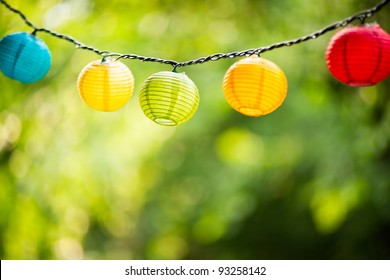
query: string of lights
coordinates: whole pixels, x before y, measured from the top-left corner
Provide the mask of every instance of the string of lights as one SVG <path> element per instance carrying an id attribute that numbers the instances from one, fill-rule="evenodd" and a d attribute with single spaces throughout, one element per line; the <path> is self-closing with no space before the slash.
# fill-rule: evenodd
<path id="1" fill-rule="evenodd" d="M 19 32 L 7 35 L 0 40 L 0 70 L 6 76 L 22 83 L 33 83 L 43 79 L 50 69 L 52 57 L 49 49 L 43 40 L 38 37 L 38 33 L 45 33 L 73 44 L 77 48 L 93 52 L 102 57 L 86 65 L 78 76 L 77 87 L 80 97 L 87 105 L 95 110 L 109 112 L 118 110 L 126 104 L 133 94 L 135 80 L 130 69 L 119 60 L 128 59 L 167 64 L 173 67 L 173 71 L 162 71 L 149 76 L 139 89 L 139 104 L 145 115 L 157 124 L 167 126 L 176 126 L 189 120 L 196 112 L 200 102 L 200 98 L 197 86 L 185 73 L 176 71 L 182 67 L 230 58 L 246 57 L 232 64 L 224 76 L 222 87 L 224 96 L 228 104 L 236 111 L 246 116 L 257 117 L 271 113 L 280 107 L 287 96 L 288 84 L 286 76 L 280 67 L 271 61 L 261 57 L 263 53 L 279 48 L 291 46 L 315 39 L 333 30 L 343 27 L 343 29 L 335 34 L 329 42 L 326 52 L 326 61 L 329 71 L 335 79 L 350 86 L 371 86 L 376 84 L 390 76 L 390 35 L 377 24 L 365 24 L 366 19 L 371 17 L 389 3 L 390 0 L 383 0 L 375 6 L 360 12 L 312 33 L 298 38 L 256 48 L 226 53 L 217 53 L 181 62 L 168 59 L 131 54 L 115 53 L 84 44 L 70 36 L 37 26 L 28 19 L 24 13 L 8 4 L 5 0 L 0 0 L 0 3 L 12 12 L 20 16 L 26 25 L 33 29 L 31 33 Z M 361 23 L 355 26 L 348 25 L 356 20 Z"/>
<path id="2" fill-rule="evenodd" d="M 0 3 L 4 5 L 7 9 L 21 17 L 25 24 L 33 29 L 32 34 L 42 33 L 46 33 L 50 35 L 74 44 L 75 48 L 91 51 L 103 57 L 116 57 L 116 59 L 126 59 L 139 60 L 145 62 L 154 62 L 172 65 L 175 69 L 181 67 L 198 64 L 200 64 L 211 61 L 216 61 L 222 59 L 249 56 L 255 54 L 259 55 L 266 52 L 279 48 L 291 46 L 317 38 L 325 34 L 338 28 L 346 26 L 354 21 L 358 20 L 363 23 L 366 19 L 371 17 L 378 12 L 390 2 L 390 0 L 384 0 L 373 7 L 359 12 L 342 20 L 336 22 L 310 34 L 294 39 L 275 43 L 271 45 L 255 48 L 225 53 L 217 53 L 202 57 L 180 62 L 173 60 L 162 58 L 146 56 L 131 53 L 127 54 L 112 52 L 105 50 L 100 50 L 97 48 L 85 44 L 68 35 L 55 32 L 51 30 L 37 26 L 28 19 L 24 13 L 8 4 L 5 0 L 0 0 Z"/>

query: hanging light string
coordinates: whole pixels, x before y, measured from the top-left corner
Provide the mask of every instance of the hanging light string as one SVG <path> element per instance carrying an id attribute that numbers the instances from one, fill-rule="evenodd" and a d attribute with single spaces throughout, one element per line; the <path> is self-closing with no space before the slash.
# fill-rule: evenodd
<path id="1" fill-rule="evenodd" d="M 216 61 L 222 59 L 249 56 L 255 54 L 259 55 L 266 52 L 279 48 L 291 46 L 317 38 L 328 32 L 347 25 L 356 20 L 358 20 L 363 23 L 366 19 L 371 17 L 389 3 L 390 0 L 383 0 L 375 6 L 357 13 L 340 21 L 338 21 L 322 29 L 295 39 L 276 43 L 268 46 L 226 53 L 217 53 L 202 57 L 180 62 L 156 57 L 151 57 L 134 54 L 125 54 L 112 52 L 105 50 L 100 50 L 94 47 L 85 44 L 68 35 L 55 32 L 51 30 L 37 26 L 33 23 L 19 10 L 11 6 L 4 0 L 0 0 L 0 3 L 4 5 L 10 11 L 19 15 L 26 25 L 34 29 L 32 33 L 34 35 L 39 32 L 47 33 L 50 35 L 69 42 L 75 45 L 76 48 L 91 51 L 103 57 L 116 57 L 116 59 L 128 59 L 139 60 L 145 62 L 152 62 L 172 65 L 175 71 L 176 68 L 192 65 L 199 64 L 211 61 Z"/>

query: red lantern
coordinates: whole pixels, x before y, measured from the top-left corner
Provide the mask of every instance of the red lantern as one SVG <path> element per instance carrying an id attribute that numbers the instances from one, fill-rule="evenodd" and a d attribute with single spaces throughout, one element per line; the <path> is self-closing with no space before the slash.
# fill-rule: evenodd
<path id="1" fill-rule="evenodd" d="M 383 80 L 389 76 L 390 72 L 390 35 L 385 32 L 377 23 L 370 25 L 364 25 L 346 28 L 334 35 L 327 48 L 326 55 L 326 60 L 328 68 L 332 75 L 338 80 L 351 86 L 368 86 L 373 85 Z"/>

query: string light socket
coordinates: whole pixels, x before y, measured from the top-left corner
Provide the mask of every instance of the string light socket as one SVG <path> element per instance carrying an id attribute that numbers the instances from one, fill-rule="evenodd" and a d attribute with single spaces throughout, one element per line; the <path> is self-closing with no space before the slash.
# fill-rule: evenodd
<path id="1" fill-rule="evenodd" d="M 101 60 L 95 60 L 84 67 L 79 76 L 77 81 L 79 94 L 86 104 L 92 108 L 100 111 L 104 111 L 108 112 L 117 110 L 126 104 L 132 95 L 134 87 L 134 77 L 128 67 L 121 62 L 112 60 L 109 58 L 104 58 Z"/>

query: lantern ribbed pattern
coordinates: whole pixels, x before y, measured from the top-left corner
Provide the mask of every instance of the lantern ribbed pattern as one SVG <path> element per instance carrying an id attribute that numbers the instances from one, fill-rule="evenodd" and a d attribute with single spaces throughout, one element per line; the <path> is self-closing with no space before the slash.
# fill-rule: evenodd
<path id="1" fill-rule="evenodd" d="M 338 80 L 351 86 L 369 86 L 377 83 L 389 76 L 390 72 L 390 35 L 385 32 L 378 24 L 366 25 L 352 27 L 348 27 L 339 32 L 334 35 L 328 45 L 326 53 L 326 60 L 328 68 L 332 75 Z"/>
<path id="2" fill-rule="evenodd" d="M 139 98 L 140 105 L 146 116 L 158 124 L 168 126 L 173 126 L 178 125 L 187 121 L 195 114 L 199 104 L 199 95 L 198 90 L 194 82 L 183 73 L 179 73 L 166 71 L 162 71 L 151 75 L 141 86 Z"/>
<path id="3" fill-rule="evenodd" d="M 0 69 L 6 76 L 24 83 L 32 83 L 41 80 L 46 75 L 50 68 L 51 64 L 51 57 L 49 49 L 42 40 L 33 35 L 23 32 L 15 33 L 8 35 L 1 39 L 0 44 Z"/>
<path id="4" fill-rule="evenodd" d="M 87 105 L 97 110 L 110 112 L 117 110 L 126 104 L 132 95 L 134 87 L 134 79 L 132 74 L 128 67 L 119 61 L 112 61 L 108 58 L 101 60 L 97 60 L 90 63 L 82 70 L 78 78 L 78 90 L 81 97 Z"/>
<path id="5" fill-rule="evenodd" d="M 274 63 L 266 59 L 254 55 L 243 59 L 235 63 L 229 68 L 224 77 L 223 86 L 224 95 L 228 103 L 232 108 L 241 113 L 248 116 L 255 117 L 271 113 L 279 107 L 285 99 L 287 92 L 287 80 L 282 70 Z"/>

